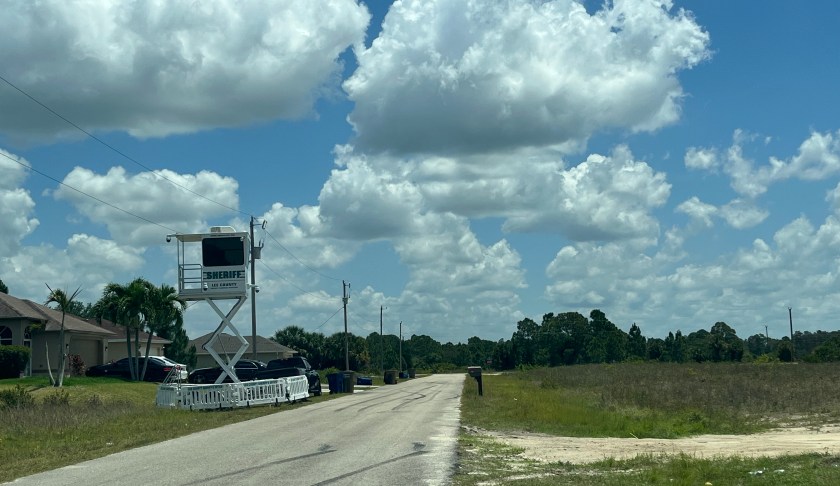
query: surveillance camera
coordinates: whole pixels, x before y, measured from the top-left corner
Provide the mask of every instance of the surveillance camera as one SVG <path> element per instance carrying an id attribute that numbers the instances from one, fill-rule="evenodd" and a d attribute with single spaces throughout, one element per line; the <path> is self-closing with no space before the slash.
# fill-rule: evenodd
<path id="1" fill-rule="evenodd" d="M 260 292 L 260 288 L 259 286 L 255 286 L 255 292 L 258 293 Z"/>
<path id="2" fill-rule="evenodd" d="M 169 235 L 166 236 L 166 241 L 167 243 L 171 242 L 171 236 Z"/>
<path id="3" fill-rule="evenodd" d="M 205 282 L 203 285 L 203 291 L 207 291 L 208 290 L 208 286 Z"/>

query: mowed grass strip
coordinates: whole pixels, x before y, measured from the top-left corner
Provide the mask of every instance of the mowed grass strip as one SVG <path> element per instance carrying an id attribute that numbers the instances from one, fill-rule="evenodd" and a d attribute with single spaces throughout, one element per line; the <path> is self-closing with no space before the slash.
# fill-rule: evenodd
<path id="1" fill-rule="evenodd" d="M 579 437 L 674 438 L 700 434 L 753 433 L 795 420 L 801 423 L 812 421 L 837 421 L 840 417 L 840 367 L 830 364 L 714 364 L 627 363 L 615 365 L 588 365 L 546 368 L 483 376 L 484 396 L 479 398 L 474 380 L 466 380 L 461 419 L 466 424 L 491 430 L 508 431 L 518 430 Z"/>
<path id="2" fill-rule="evenodd" d="M 22 407 L 0 407 L 0 482 L 72 464 L 117 452 L 289 409 L 303 404 L 285 404 L 280 407 L 263 406 L 209 411 L 197 411 L 162 409 L 154 405 L 157 384 L 105 378 L 71 378 L 65 379 L 65 386 L 59 390 L 50 386 L 46 378 L 30 378 L 18 380 L 0 380 L 0 390 L 9 390 L 20 384 L 35 398 L 34 404 Z M 316 402 L 330 397 L 323 396 L 309 399 Z"/>

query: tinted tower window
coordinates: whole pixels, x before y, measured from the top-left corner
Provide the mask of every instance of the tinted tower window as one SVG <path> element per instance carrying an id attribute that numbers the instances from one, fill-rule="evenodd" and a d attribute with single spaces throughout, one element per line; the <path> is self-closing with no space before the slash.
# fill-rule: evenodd
<path id="1" fill-rule="evenodd" d="M 242 266 L 245 262 L 245 253 L 243 241 L 241 237 L 219 237 L 215 238 L 206 238 L 202 240 L 202 250 L 203 266 L 208 267 L 231 266 Z"/>

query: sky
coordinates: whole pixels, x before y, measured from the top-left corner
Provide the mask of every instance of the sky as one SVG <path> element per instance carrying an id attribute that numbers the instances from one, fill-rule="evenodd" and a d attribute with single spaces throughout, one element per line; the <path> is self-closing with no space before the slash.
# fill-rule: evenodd
<path id="1" fill-rule="evenodd" d="M 81 290 L 80 301 L 95 302 L 108 282 L 127 283 L 137 277 L 176 286 L 176 244 L 164 241 L 168 233 L 204 233 L 212 226 L 229 225 L 246 232 L 252 216 L 259 222 L 254 236 L 265 245 L 255 268 L 257 331 L 266 337 L 291 324 L 328 335 L 343 330 L 342 290 L 348 284 L 348 330 L 363 337 L 383 326 L 385 334 L 426 334 L 441 342 L 510 338 L 518 321 L 550 313 L 601 311 L 622 330 L 636 323 L 648 338 L 679 330 L 685 334 L 726 321 L 743 339 L 753 334 L 788 335 L 791 315 L 795 331 L 837 330 L 840 311 L 840 29 L 840 2 L 614 0 L 610 2 L 432 0 L 360 3 L 349 0 L 6 2 L 0 26 L 0 278 L 15 296 L 43 303 L 50 287 Z M 214 330 L 221 321 L 205 302 L 189 306 L 184 325 L 191 339 Z M 242 333 L 251 333 L 250 299 L 233 321 Z"/>

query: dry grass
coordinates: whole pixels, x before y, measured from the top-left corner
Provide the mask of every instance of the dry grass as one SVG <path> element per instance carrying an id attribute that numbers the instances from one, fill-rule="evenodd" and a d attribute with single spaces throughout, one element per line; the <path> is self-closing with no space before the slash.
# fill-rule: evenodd
<path id="1" fill-rule="evenodd" d="M 468 382 L 465 390 L 463 416 L 464 423 L 491 430 L 523 430 L 561 435 L 592 437 L 645 437 L 672 438 L 695 434 L 750 433 L 766 429 L 783 422 L 836 421 L 840 415 L 840 368 L 830 364 L 695 364 L 630 363 L 617 365 L 588 365 L 537 369 L 484 378 L 484 397 L 478 397 L 474 385 Z"/>

